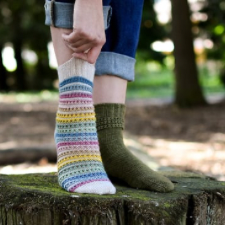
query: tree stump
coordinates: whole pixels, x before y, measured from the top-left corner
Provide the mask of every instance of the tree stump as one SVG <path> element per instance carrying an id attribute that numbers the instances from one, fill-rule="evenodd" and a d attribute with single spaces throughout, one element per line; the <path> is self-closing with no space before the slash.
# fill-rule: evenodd
<path id="1" fill-rule="evenodd" d="M 157 224 L 166 225 L 225 225 L 225 182 L 221 182 L 189 173 L 182 174 L 174 172 L 165 173 L 175 184 L 175 190 L 170 193 L 159 193 L 134 189 L 118 183 L 116 184 L 117 192 L 115 195 L 103 195 L 68 193 L 59 187 L 57 181 L 57 177 L 55 173 L 45 174 L 6 175 L 0 175 L 0 225 L 159 225 Z"/>

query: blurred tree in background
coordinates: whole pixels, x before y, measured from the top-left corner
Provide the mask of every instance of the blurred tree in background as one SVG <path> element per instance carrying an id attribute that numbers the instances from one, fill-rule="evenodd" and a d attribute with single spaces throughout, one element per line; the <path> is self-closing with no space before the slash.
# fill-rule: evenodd
<path id="1" fill-rule="evenodd" d="M 2 10 L 1 9 L 0 17 L 0 21 L 3 21 L 0 24 L 0 53 L 2 53 L 4 45 L 7 40 L 7 39 L 8 33 L 7 35 L 8 29 L 6 25 L 5 27 L 5 19 L 3 14 L 4 14 Z M 7 73 L 6 69 L 3 64 L 3 61 L 2 54 L 0 54 L 0 90 L 9 90 L 9 87 L 7 83 Z M 2 2 L 0 2 L 0 6 L 2 9 Z"/>
<path id="2" fill-rule="evenodd" d="M 11 88 L 13 89 L 20 90 L 48 88 L 52 87 L 52 73 L 49 67 L 49 61 L 48 56 L 47 45 L 50 40 L 49 28 L 44 25 L 44 12 L 43 1 L 34 0 L 18 1 L 11 1 L 13 0 L 6 1 L 0 0 L 1 15 L 0 15 L 2 23 L 0 25 L 1 38 L 0 45 L 2 49 L 5 43 L 11 43 L 14 49 L 17 66 L 13 74 L 6 74 L 13 77 L 14 83 L 11 83 Z M 31 69 L 29 65 L 26 65 L 24 60 L 22 56 L 22 51 L 25 49 L 33 50 L 37 55 L 38 60 L 36 65 Z M 3 72 L 3 77 L 1 73 L 2 84 L 2 89 L 7 90 L 5 71 L 6 71 L 3 65 L 1 59 L 1 72 Z"/>
<path id="3" fill-rule="evenodd" d="M 203 105 L 206 103 L 203 95 L 198 76 L 198 72 L 196 64 L 193 42 L 192 27 L 190 19 L 190 12 L 188 2 L 187 0 L 172 0 L 172 38 L 174 43 L 175 49 L 174 48 L 176 85 L 175 92 L 175 103 L 182 107 L 187 107 L 192 106 Z"/>
<path id="4" fill-rule="evenodd" d="M 47 45 L 50 40 L 50 36 L 49 27 L 44 25 L 44 1 L 32 0 L 28 0 L 21 2 L 15 2 L 11 0 L 7 1 L 0 0 L 1 16 L 3 22 L 0 26 L 1 38 L 1 45 L 3 49 L 5 43 L 12 43 L 14 49 L 17 66 L 16 71 L 8 73 L 4 67 L 1 58 L 1 90 L 8 90 L 7 83 L 7 76 L 13 78 L 14 83 L 10 81 L 10 90 L 30 90 L 49 89 L 53 87 L 52 84 L 54 80 L 56 73 L 49 68 L 49 62 L 47 49 Z M 149 0 L 144 3 L 143 19 L 141 31 L 142 34 L 140 38 L 139 47 L 139 51 L 143 60 L 153 59 L 162 63 L 165 56 L 162 53 L 156 52 L 150 48 L 150 44 L 157 40 L 162 39 L 167 36 L 167 32 L 163 26 L 159 24 L 156 18 L 156 14 L 153 8 L 154 0 Z M 34 51 L 37 55 L 38 60 L 36 65 L 32 66 L 26 63 L 22 57 L 22 49 L 29 49 Z"/>

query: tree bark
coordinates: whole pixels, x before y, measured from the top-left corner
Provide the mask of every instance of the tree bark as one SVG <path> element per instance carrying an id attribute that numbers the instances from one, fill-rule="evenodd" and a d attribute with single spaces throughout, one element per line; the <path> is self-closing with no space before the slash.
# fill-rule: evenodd
<path id="1" fill-rule="evenodd" d="M 24 67 L 23 63 L 22 54 L 22 42 L 18 39 L 19 40 L 14 40 L 13 44 L 15 53 L 15 58 L 17 63 L 16 76 L 16 86 L 17 90 L 21 91 L 26 90 L 26 81 L 25 76 L 26 76 Z"/>
<path id="2" fill-rule="evenodd" d="M 49 65 L 49 60 L 48 56 L 47 45 L 44 45 L 44 47 L 40 47 L 39 49 L 35 49 L 35 53 L 36 53 L 38 57 L 38 61 L 36 66 L 35 69 L 36 71 L 35 76 L 33 79 L 33 88 L 36 90 L 48 89 L 52 89 L 53 87 L 53 82 L 56 78 L 56 74 L 55 70 L 52 70 Z"/>
<path id="3" fill-rule="evenodd" d="M 7 73 L 6 69 L 3 64 L 3 60 L 2 55 L 3 46 L 4 45 L 0 44 L 0 90 L 3 91 L 8 91 L 9 89 L 7 82 Z"/>
<path id="4" fill-rule="evenodd" d="M 196 224 L 203 225 L 223 225 L 225 220 L 225 182 L 220 182 L 189 173 L 185 173 L 167 172 L 166 174 L 175 184 L 175 190 L 170 193 L 159 193 L 129 188 L 116 182 L 117 193 L 114 195 L 99 195 L 89 194 L 69 193 L 63 190 L 58 186 L 57 177 L 55 174 L 3 175 L 0 176 L 0 225 L 85 225 L 168 225 L 192 225 Z"/>
<path id="5" fill-rule="evenodd" d="M 193 47 L 193 39 L 192 35 L 190 17 L 189 6 L 187 0 L 171 0 L 172 4 L 172 37 L 175 47 L 174 51 L 175 63 L 175 76 L 176 80 L 175 95 L 175 102 L 178 106 L 182 107 L 186 107 L 197 106 L 206 104 L 199 81 L 197 68 L 195 60 L 195 55 Z"/>

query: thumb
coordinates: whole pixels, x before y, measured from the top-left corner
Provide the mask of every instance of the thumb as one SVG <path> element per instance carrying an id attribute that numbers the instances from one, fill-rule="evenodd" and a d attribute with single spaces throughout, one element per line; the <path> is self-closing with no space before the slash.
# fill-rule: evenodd
<path id="1" fill-rule="evenodd" d="M 71 55 L 75 58 L 82 59 L 88 62 L 89 62 L 88 59 L 88 57 L 86 53 L 74 53 Z"/>
<path id="2" fill-rule="evenodd" d="M 77 38 L 76 39 L 76 34 L 73 32 L 69 33 L 63 33 L 62 36 L 63 40 L 67 42 L 75 41 L 73 42 L 75 42 Z"/>
<path id="3" fill-rule="evenodd" d="M 90 63 L 91 64 L 95 64 L 98 57 L 100 53 L 101 49 L 100 47 L 95 47 L 91 49 L 86 53 L 73 53 L 72 55 L 73 57 L 82 59 Z"/>
<path id="4" fill-rule="evenodd" d="M 89 50 L 87 54 L 88 54 L 88 61 L 93 64 L 97 61 L 97 59 L 99 56 L 101 49 L 101 47 L 99 46 L 95 47 L 94 47 Z"/>

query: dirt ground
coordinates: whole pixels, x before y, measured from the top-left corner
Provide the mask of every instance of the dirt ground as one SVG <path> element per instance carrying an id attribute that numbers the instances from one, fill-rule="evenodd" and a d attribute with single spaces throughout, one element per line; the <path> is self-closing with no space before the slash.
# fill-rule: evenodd
<path id="1" fill-rule="evenodd" d="M 205 107 L 181 110 L 172 105 L 166 104 L 137 104 L 133 101 L 127 101 L 125 133 L 133 137 L 141 143 L 145 151 L 157 160 L 160 165 L 173 167 L 188 171 L 198 171 L 214 177 L 220 180 L 225 180 L 225 101 Z M 40 102 L 38 103 L 1 103 L 0 108 L 0 150 L 22 146 L 26 147 L 35 146 L 54 146 L 53 132 L 54 128 L 55 113 L 57 108 L 57 102 Z M 35 172 L 35 165 L 27 163 L 16 167 L 11 165 L 0 167 L 0 173 L 10 169 L 17 170 L 21 167 L 26 167 L 31 172 Z M 56 169 L 55 164 L 49 164 L 44 158 L 37 166 L 45 166 L 44 170 Z M 39 172 L 44 172 L 40 169 Z"/>

